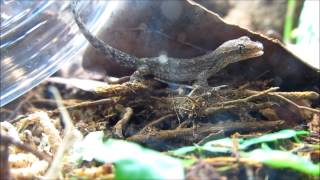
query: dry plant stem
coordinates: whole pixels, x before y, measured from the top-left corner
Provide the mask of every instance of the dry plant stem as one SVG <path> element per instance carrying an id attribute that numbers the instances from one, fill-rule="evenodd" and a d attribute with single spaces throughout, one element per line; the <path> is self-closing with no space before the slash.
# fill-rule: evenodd
<path id="1" fill-rule="evenodd" d="M 67 110 L 77 108 L 90 107 L 94 107 L 98 105 L 112 105 L 117 103 L 118 101 L 116 99 L 112 99 L 108 98 L 106 99 L 101 99 L 96 101 L 86 102 L 81 103 L 71 106 L 65 107 Z"/>
<path id="2" fill-rule="evenodd" d="M 36 112 L 39 118 L 39 126 L 43 129 L 43 133 L 47 135 L 48 139 L 48 144 L 51 148 L 51 152 L 54 154 L 55 154 L 62 141 L 59 130 L 56 128 L 54 124 L 49 117 L 47 113 L 43 112 Z"/>
<path id="3" fill-rule="evenodd" d="M 1 121 L 6 121 L 11 122 L 15 119 L 8 119 L 8 118 L 13 111 L 9 109 L 6 109 L 2 107 L 0 107 L 0 117 Z"/>
<path id="4" fill-rule="evenodd" d="M 64 132 L 64 136 L 63 140 L 58 149 L 53 160 L 51 165 L 46 173 L 44 177 L 44 179 L 59 179 L 60 174 L 61 170 L 62 162 L 64 154 L 70 149 L 75 142 L 77 138 L 76 130 L 68 113 L 66 108 L 64 107 L 62 103 L 62 99 L 57 89 L 53 87 L 49 87 L 54 96 L 57 101 L 57 103 L 60 113 L 61 111 L 62 120 L 64 123 L 65 127 Z"/>
<path id="5" fill-rule="evenodd" d="M 223 138 L 226 136 L 224 134 L 226 133 L 222 130 L 219 131 L 214 133 L 211 133 L 209 134 L 203 138 L 196 144 L 201 145 L 202 145 L 210 141 Z"/>
<path id="6" fill-rule="evenodd" d="M 28 145 L 15 140 L 12 138 L 8 136 L 4 135 L 1 134 L 1 143 L 8 144 L 8 145 L 12 144 L 25 151 L 29 152 L 33 154 L 41 160 L 45 160 L 49 162 L 51 162 L 51 158 L 43 153 L 38 151 L 39 150 L 35 149 L 32 147 Z"/>
<path id="7" fill-rule="evenodd" d="M 181 123 L 179 125 L 176 129 L 180 129 L 184 128 L 188 126 L 188 124 L 192 122 L 189 118 L 188 120 L 184 121 Z"/>
<path id="8" fill-rule="evenodd" d="M 273 96 L 278 98 L 285 102 L 286 102 L 292 105 L 298 109 L 301 110 L 309 111 L 315 113 L 320 113 L 320 110 L 304 106 L 301 106 L 297 104 L 291 100 L 290 99 L 305 99 L 315 100 L 319 99 L 319 94 L 315 92 L 311 91 L 301 92 L 269 92 L 262 94 L 261 93 L 261 92 L 249 90 L 244 91 L 249 94 L 254 94 L 250 96 L 259 95 L 263 95 L 265 94 Z M 287 98 L 291 98 L 289 99 Z"/>
<path id="9" fill-rule="evenodd" d="M 84 102 L 71 106 L 64 107 L 68 110 L 72 110 L 82 108 L 90 107 L 94 107 L 100 105 L 113 105 L 117 104 L 120 99 L 110 98 L 105 98 L 107 99 L 103 99 L 95 101 L 88 102 Z M 60 109 L 57 109 L 51 112 L 52 114 L 50 115 L 56 115 L 60 113 L 59 110 Z M 58 101 L 57 102 L 58 104 Z"/>
<path id="10" fill-rule="evenodd" d="M 205 109 L 204 112 L 206 116 L 212 115 L 212 114 L 216 113 L 229 111 L 233 111 L 237 110 L 241 108 L 246 108 L 246 110 L 257 110 L 264 109 L 272 107 L 275 103 L 268 102 L 256 104 L 254 103 L 250 103 L 246 102 L 248 103 L 243 103 L 241 106 L 237 105 L 230 105 L 219 107 L 210 107 Z"/>
<path id="11" fill-rule="evenodd" d="M 149 141 L 162 141 L 171 139 L 176 138 L 180 138 L 185 141 L 190 142 L 191 141 L 189 140 L 194 138 L 194 133 L 201 135 L 206 136 L 211 133 L 218 132 L 222 130 L 225 132 L 246 130 L 246 131 L 262 129 L 276 129 L 280 126 L 284 124 L 284 120 L 280 120 L 276 121 L 265 121 L 267 122 L 261 121 L 249 122 L 243 123 L 239 122 L 229 123 L 221 125 L 207 125 L 197 128 L 196 129 L 196 133 L 194 128 L 184 128 L 172 130 L 165 130 L 156 132 L 152 132 L 152 135 L 148 134 L 137 134 L 126 139 L 128 140 L 141 143 L 145 143 Z"/>
<path id="12" fill-rule="evenodd" d="M 81 179 L 94 179 L 107 180 L 111 180 L 115 179 L 115 175 L 113 172 L 113 168 L 111 163 L 105 163 L 105 164 L 95 167 L 96 166 L 90 167 L 84 167 L 76 169 L 73 170 L 70 174 L 71 174 L 75 177 L 80 177 L 78 178 L 84 177 L 86 177 Z"/>
<path id="13" fill-rule="evenodd" d="M 280 99 L 294 106 L 298 109 L 300 110 L 304 110 L 309 111 L 315 113 L 320 113 L 320 110 L 311 108 L 310 107 L 302 106 L 301 106 L 292 101 L 287 98 L 283 97 L 282 95 L 276 94 L 272 94 L 272 96 L 278 97 Z"/>
<path id="14" fill-rule="evenodd" d="M 274 87 L 270 88 L 266 90 L 262 91 L 258 93 L 245 98 L 234 100 L 223 102 L 216 105 L 214 106 L 224 106 L 228 105 L 233 104 L 245 103 L 254 99 L 261 96 L 273 91 L 275 91 L 279 89 L 279 87 Z"/>
<path id="15" fill-rule="evenodd" d="M 303 99 L 318 100 L 320 96 L 319 95 L 317 92 L 311 91 L 303 91 L 301 92 L 271 92 L 267 94 L 272 95 L 280 95 L 286 98 L 293 99 Z M 250 90 L 246 90 L 243 92 L 249 95 L 253 95 L 259 93 L 259 91 Z"/>
<path id="16" fill-rule="evenodd" d="M 12 113 L 12 110 L 1 107 L 0 108 L 0 113 Z"/>
<path id="17" fill-rule="evenodd" d="M 240 155 L 239 151 L 239 147 L 238 136 L 237 138 L 238 133 L 237 133 L 235 134 L 234 134 L 231 136 L 232 140 L 232 145 L 233 143 L 232 148 L 232 152 L 238 163 L 239 161 Z"/>
<path id="18" fill-rule="evenodd" d="M 36 107 L 48 107 L 57 108 L 57 104 L 55 100 L 49 99 L 39 98 L 35 100 L 32 100 L 31 103 Z M 63 106 L 73 106 L 74 103 L 75 105 L 75 102 L 67 101 L 66 102 L 65 100 L 61 103 L 65 105 Z"/>
<path id="19" fill-rule="evenodd" d="M 12 119 L 16 116 L 18 112 L 25 103 L 29 101 L 34 95 L 34 92 L 29 92 L 31 93 L 28 93 L 26 97 L 18 103 L 18 104 L 14 111 L 10 114 L 8 118 L 7 118 L 9 121 L 10 123 L 11 119 Z"/>
<path id="20" fill-rule="evenodd" d="M 138 134 L 141 133 L 145 132 L 146 130 L 155 126 L 158 124 L 159 124 L 164 121 L 174 117 L 176 115 L 172 114 L 168 114 L 168 115 L 163 116 L 155 120 L 148 124 L 141 130 L 140 130 Z"/>
<path id="21" fill-rule="evenodd" d="M 244 158 L 228 157 L 216 157 L 212 158 L 209 158 L 203 159 L 203 161 L 212 165 L 225 165 L 231 163 L 237 163 L 239 162 L 251 165 L 258 167 L 262 167 L 262 164 L 255 161 L 253 161 L 249 159 Z"/>
<path id="22" fill-rule="evenodd" d="M 205 7 L 198 3 L 193 0 L 185 0 L 190 4 L 196 6 L 197 6 L 202 9 L 211 14 L 215 15 L 215 13 L 214 13 Z"/>
<path id="23" fill-rule="evenodd" d="M 121 84 L 111 85 L 100 87 L 96 87 L 95 89 L 95 93 L 97 93 L 97 94 L 105 97 L 122 96 L 137 95 L 138 93 L 143 91 L 149 88 L 149 87 L 144 84 L 140 83 L 133 83 L 129 82 L 127 83 Z"/>
<path id="24" fill-rule="evenodd" d="M 114 127 L 115 129 L 115 133 L 118 137 L 122 138 L 124 137 L 123 134 L 123 129 L 125 128 L 133 114 L 133 109 L 129 107 L 127 107 L 126 109 L 125 107 L 125 112 L 121 120 L 120 119 Z"/>
<path id="25" fill-rule="evenodd" d="M 9 158 L 9 142 L 3 141 L 2 137 L 4 136 L 0 135 L 1 140 L 0 143 L 0 166 L 1 168 L 0 173 L 0 177 L 4 179 L 4 180 L 11 179 L 10 176 L 10 168 L 8 160 Z"/>

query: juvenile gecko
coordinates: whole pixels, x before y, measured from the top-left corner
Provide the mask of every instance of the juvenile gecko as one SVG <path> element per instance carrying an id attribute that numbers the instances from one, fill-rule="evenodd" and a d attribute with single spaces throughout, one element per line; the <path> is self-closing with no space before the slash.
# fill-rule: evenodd
<path id="1" fill-rule="evenodd" d="M 93 35 L 85 26 L 81 19 L 79 14 L 76 9 L 77 0 L 73 1 L 71 6 L 75 21 L 82 33 L 92 46 L 101 52 L 106 56 L 111 58 L 121 65 L 137 70 L 131 75 L 131 80 L 139 80 L 145 75 L 150 74 L 161 80 L 169 82 L 179 83 L 192 82 L 196 85 L 203 86 L 208 86 L 207 79 L 228 65 L 234 63 L 263 55 L 263 47 L 262 43 L 253 41 L 248 37 L 244 36 L 237 39 L 230 40 L 225 42 L 213 51 L 201 56 L 195 57 L 189 59 L 175 58 L 163 56 L 155 57 L 149 57 L 139 58 L 114 48 L 104 42 Z"/>

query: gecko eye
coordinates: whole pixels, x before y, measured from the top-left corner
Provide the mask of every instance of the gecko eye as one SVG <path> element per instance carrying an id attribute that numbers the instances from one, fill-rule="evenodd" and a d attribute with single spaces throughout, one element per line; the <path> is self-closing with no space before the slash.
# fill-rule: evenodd
<path id="1" fill-rule="evenodd" d="M 239 44 L 238 46 L 240 54 L 244 53 L 245 47 L 243 44 Z"/>

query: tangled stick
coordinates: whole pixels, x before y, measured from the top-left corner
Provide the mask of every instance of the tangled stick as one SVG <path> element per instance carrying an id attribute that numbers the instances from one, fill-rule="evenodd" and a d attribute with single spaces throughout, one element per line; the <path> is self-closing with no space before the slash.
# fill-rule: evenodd
<path id="1" fill-rule="evenodd" d="M 238 105 L 226 105 L 228 106 L 216 107 L 211 107 L 207 108 L 204 110 L 204 114 L 207 116 L 209 116 L 215 113 L 224 112 L 232 111 L 236 110 L 240 108 Z M 269 102 L 261 103 L 250 103 L 249 102 L 241 104 L 241 108 L 244 108 L 251 111 L 253 110 L 257 110 L 269 108 L 274 106 L 276 103 Z"/>
<path id="2" fill-rule="evenodd" d="M 62 142 L 58 148 L 53 160 L 51 164 L 44 177 L 44 179 L 59 179 L 60 174 L 62 167 L 63 159 L 64 155 L 68 152 L 76 141 L 81 139 L 83 137 L 82 136 L 79 131 L 75 128 L 73 124 L 70 116 L 68 112 L 66 107 L 63 106 L 62 101 L 60 94 L 56 88 L 52 87 L 49 88 L 57 101 L 58 109 L 61 114 L 62 118 L 61 119 L 63 122 L 65 126 L 63 137 L 63 141 Z"/>
<path id="3" fill-rule="evenodd" d="M 234 122 L 222 124 L 214 125 L 204 125 L 195 129 L 197 129 L 197 134 L 199 135 L 203 135 L 205 136 L 211 133 L 213 133 L 221 131 L 221 130 L 225 132 L 232 132 L 246 130 L 246 131 L 262 129 L 269 129 L 273 128 L 274 129 L 278 128 L 284 124 L 284 120 L 280 120 L 276 121 L 264 121 L 248 122 L 244 123 L 240 122 Z M 180 129 L 168 130 L 162 130 L 155 132 L 154 132 L 150 135 L 151 134 L 146 134 L 140 133 L 127 138 L 127 140 L 136 142 L 141 143 L 160 142 L 167 141 L 174 138 L 179 138 L 183 140 L 181 141 L 191 142 L 193 138 L 195 140 L 196 140 L 194 134 L 194 128 L 178 128 Z"/>
<path id="4" fill-rule="evenodd" d="M 122 99 L 118 98 L 105 98 L 107 99 L 102 99 L 95 101 L 85 102 L 79 103 L 75 105 L 65 107 L 66 109 L 66 110 L 70 111 L 76 109 L 91 107 L 94 107 L 100 105 L 109 105 L 111 106 L 116 104 Z M 58 115 L 60 112 L 60 110 L 58 109 L 55 110 L 50 112 L 47 114 L 54 115 Z M 58 101 L 57 102 L 58 104 Z"/>
<path id="5" fill-rule="evenodd" d="M 122 97 L 134 95 L 138 95 L 138 94 L 146 91 L 152 89 L 156 82 L 154 81 L 146 81 L 142 83 L 138 82 L 133 82 L 135 83 L 129 82 L 121 84 L 108 85 L 106 86 L 96 87 L 94 91 L 99 95 L 106 97 L 120 96 Z"/>
<path id="6" fill-rule="evenodd" d="M 222 106 L 234 104 L 246 103 L 247 102 L 255 99 L 270 92 L 275 91 L 279 89 L 279 87 L 274 87 L 270 88 L 266 90 L 260 92 L 256 94 L 254 94 L 248 97 L 240 99 L 228 101 L 219 103 L 220 104 L 213 105 L 216 106 Z"/>
<path id="7" fill-rule="evenodd" d="M 163 116 L 159 118 L 158 119 L 153 121 L 145 126 L 143 129 L 138 132 L 138 134 L 141 134 L 148 131 L 148 129 L 150 129 L 156 125 L 164 121 L 174 117 L 176 115 L 172 114 L 168 114 L 168 115 Z"/>
<path id="8" fill-rule="evenodd" d="M 124 137 L 123 134 L 123 130 L 128 123 L 130 119 L 133 114 L 133 109 L 129 107 L 125 108 L 125 113 L 123 115 L 122 119 L 119 120 L 114 127 L 115 131 L 115 135 L 119 137 L 119 138 L 123 138 Z"/>
<path id="9" fill-rule="evenodd" d="M 277 94 L 290 99 L 301 99 L 318 100 L 319 98 L 319 94 L 317 92 L 311 91 L 304 91 L 300 92 L 271 92 L 267 94 L 273 95 Z M 249 95 L 253 95 L 259 93 L 259 91 L 249 90 L 245 90 L 244 93 Z"/>
<path id="10" fill-rule="evenodd" d="M 313 91 L 307 91 L 303 92 L 269 92 L 265 94 L 275 97 L 287 103 L 292 105 L 298 109 L 301 110 L 309 111 L 315 113 L 320 113 L 320 110 L 304 106 L 299 105 L 294 102 L 291 100 L 289 99 L 297 100 L 301 99 L 318 100 L 319 98 L 319 94 Z M 261 92 L 249 90 L 246 90 L 245 93 L 250 94 L 252 97 L 253 95 L 257 95 Z"/>
<path id="11" fill-rule="evenodd" d="M 294 106 L 298 109 L 300 110 L 304 110 L 309 111 L 315 113 L 320 113 L 320 110 L 311 108 L 310 107 L 302 106 L 299 105 L 285 97 L 281 95 L 277 94 L 272 94 L 272 96 L 278 97 L 280 99 Z"/>
<path id="12" fill-rule="evenodd" d="M 240 99 L 223 102 L 216 104 L 205 109 L 205 114 L 207 115 L 220 110 L 221 109 L 226 109 L 235 108 L 238 106 L 229 106 L 231 105 L 240 104 L 244 105 L 249 101 L 251 101 L 259 97 L 261 97 L 267 95 L 277 97 L 277 98 L 294 106 L 298 109 L 300 110 L 304 110 L 309 111 L 315 113 L 320 113 L 320 110 L 319 110 L 304 106 L 301 106 L 297 104 L 291 100 L 289 99 L 310 99 L 314 100 L 319 98 L 319 94 L 315 92 L 310 91 L 304 92 L 272 92 L 280 88 L 277 87 L 273 87 L 275 88 L 270 88 L 267 90 L 259 92 L 260 91 L 245 90 L 245 94 L 251 95 L 250 96 Z M 265 106 L 268 107 L 267 103 Z M 260 105 L 263 106 L 265 105 Z"/>
<path id="13" fill-rule="evenodd" d="M 10 173 L 9 156 L 9 143 L 4 141 L 1 138 L 0 145 L 0 165 L 1 169 L 0 173 L 0 177 L 8 177 L 6 178 L 11 179 L 10 177 Z M 1 137 L 4 137 L 2 136 L 4 135 L 0 134 Z"/>
<path id="14" fill-rule="evenodd" d="M 11 144 L 14 145 L 23 150 L 29 152 L 33 154 L 38 158 L 41 160 L 45 160 L 49 162 L 49 163 L 51 162 L 51 158 L 47 155 L 41 152 L 27 144 L 25 144 L 14 139 L 8 136 L 1 134 L 1 146 L 6 145 L 6 144 L 9 145 Z"/>

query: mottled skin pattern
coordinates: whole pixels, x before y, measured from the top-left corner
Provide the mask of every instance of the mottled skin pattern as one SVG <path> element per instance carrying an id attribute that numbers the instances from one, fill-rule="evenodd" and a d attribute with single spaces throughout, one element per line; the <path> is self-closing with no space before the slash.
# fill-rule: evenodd
<path id="1" fill-rule="evenodd" d="M 207 85 L 207 79 L 211 76 L 227 66 L 229 64 L 255 57 L 261 56 L 263 53 L 263 45 L 259 42 L 255 42 L 249 39 L 251 38 L 245 36 L 235 39 L 227 41 L 221 45 L 215 50 L 204 55 L 188 59 L 175 58 L 163 56 L 153 57 L 139 58 L 121 51 L 110 46 L 91 34 L 84 25 L 76 9 L 77 0 L 72 2 L 72 11 L 76 22 L 80 30 L 93 47 L 102 52 L 105 56 L 110 57 L 122 65 L 127 67 L 134 68 L 137 70 L 132 76 L 133 80 L 139 79 L 144 75 L 151 74 L 160 79 L 165 81 L 178 83 L 191 82 L 195 82 L 195 84 L 205 86 Z"/>

